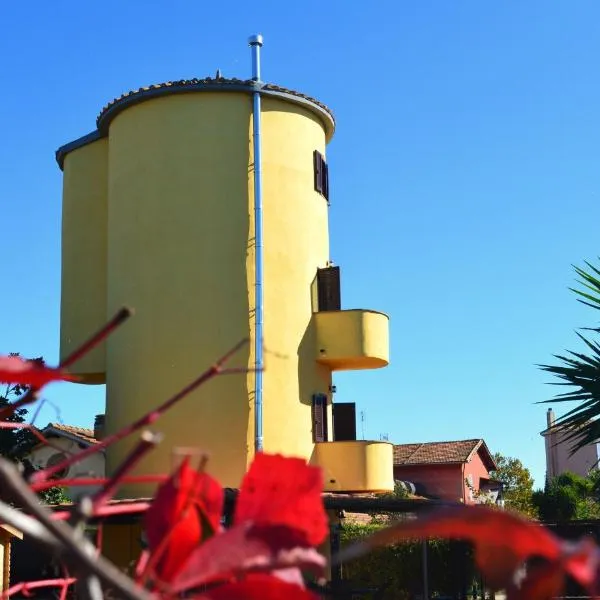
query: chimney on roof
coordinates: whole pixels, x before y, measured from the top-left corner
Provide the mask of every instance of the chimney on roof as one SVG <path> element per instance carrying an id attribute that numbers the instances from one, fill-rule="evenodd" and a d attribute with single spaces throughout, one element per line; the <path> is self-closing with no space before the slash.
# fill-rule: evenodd
<path id="1" fill-rule="evenodd" d="M 552 408 L 547 409 L 547 427 L 550 428 L 554 426 L 555 420 L 555 416 L 554 412 Z"/>
<path id="2" fill-rule="evenodd" d="M 94 436 L 96 440 L 100 440 L 104 438 L 105 420 L 105 414 L 100 414 L 95 416 L 94 425 Z"/>

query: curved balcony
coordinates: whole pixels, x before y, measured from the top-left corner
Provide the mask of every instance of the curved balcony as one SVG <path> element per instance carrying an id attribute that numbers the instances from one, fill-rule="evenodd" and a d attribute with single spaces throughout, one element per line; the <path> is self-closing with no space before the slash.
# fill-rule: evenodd
<path id="1" fill-rule="evenodd" d="M 393 468 L 393 445 L 388 442 L 359 440 L 355 441 L 323 442 L 315 444 L 315 449 L 312 462 L 323 468 L 324 482 L 324 492 L 384 492 L 393 491 L 394 487 Z"/>
<path id="2" fill-rule="evenodd" d="M 332 371 L 349 370 L 374 369 L 387 366 L 389 362 L 389 317 L 383 313 L 370 310 L 358 309 L 319 312 L 314 314 L 316 334 L 316 359 L 319 363 L 327 365 Z"/>

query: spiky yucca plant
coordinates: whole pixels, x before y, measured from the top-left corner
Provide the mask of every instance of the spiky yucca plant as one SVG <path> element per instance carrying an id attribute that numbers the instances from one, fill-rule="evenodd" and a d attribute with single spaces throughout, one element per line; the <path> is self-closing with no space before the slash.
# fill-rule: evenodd
<path id="1" fill-rule="evenodd" d="M 556 425 L 566 430 L 566 439 L 572 442 L 571 449 L 572 453 L 586 445 L 600 440 L 600 372 L 600 344 L 582 333 L 576 332 L 579 337 L 589 349 L 588 353 L 567 351 L 567 355 L 554 355 L 562 364 L 554 365 L 537 365 L 542 369 L 555 375 L 560 381 L 552 384 L 572 387 L 571 391 L 560 394 L 544 403 L 553 402 L 579 402 L 579 404 L 557 420 Z M 580 278 L 579 282 L 583 289 L 570 288 L 578 297 L 578 301 L 592 308 L 600 310 L 600 270 L 586 261 L 586 269 L 574 267 L 575 271 Z M 600 333 L 600 327 L 581 329 L 596 334 Z"/>

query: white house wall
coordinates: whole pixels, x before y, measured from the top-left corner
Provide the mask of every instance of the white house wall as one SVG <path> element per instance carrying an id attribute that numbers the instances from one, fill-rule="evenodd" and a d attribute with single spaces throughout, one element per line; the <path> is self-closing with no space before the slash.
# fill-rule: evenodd
<path id="1" fill-rule="evenodd" d="M 82 449 L 78 443 L 69 439 L 63 438 L 50 438 L 54 447 L 41 445 L 33 450 L 27 457 L 35 468 L 44 468 L 51 456 L 62 450 L 65 454 L 74 453 L 79 453 Z M 71 466 L 66 477 L 70 478 L 93 477 L 104 477 L 105 473 L 105 460 L 103 452 L 98 452 L 87 457 L 81 461 Z M 99 486 L 73 486 L 65 489 L 65 490 L 70 499 L 77 500 L 82 496 L 92 494 L 99 489 Z"/>

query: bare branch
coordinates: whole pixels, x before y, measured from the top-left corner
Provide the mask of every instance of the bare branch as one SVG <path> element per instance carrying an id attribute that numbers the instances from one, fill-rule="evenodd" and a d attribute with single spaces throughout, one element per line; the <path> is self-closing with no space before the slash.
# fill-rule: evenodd
<path id="1" fill-rule="evenodd" d="M 148 431 L 144 431 L 141 436 L 140 440 L 134 449 L 118 468 L 102 489 L 95 494 L 92 499 L 92 513 L 94 513 L 111 499 L 117 488 L 125 478 L 127 474 L 147 453 L 155 448 L 162 439 L 162 434 L 154 433 Z"/>
<path id="2" fill-rule="evenodd" d="M 59 546 L 53 536 L 49 534 L 45 527 L 36 519 L 0 501 L 0 522 L 5 523 L 21 531 L 26 537 L 31 538 L 53 549 L 59 548 Z"/>
<path id="3" fill-rule="evenodd" d="M 109 336 L 112 332 L 126 321 L 130 317 L 134 314 L 132 308 L 124 307 L 118 311 L 116 315 L 97 332 L 61 362 L 59 367 L 65 369 L 69 367 Z"/>
<path id="4" fill-rule="evenodd" d="M 76 581 L 74 578 L 61 578 L 59 579 L 50 579 L 20 583 L 15 585 L 4 591 L 0 597 L 3 600 L 7 599 L 12 595 L 21 592 L 25 595 L 29 595 L 32 590 L 48 587 L 59 587 L 64 590 L 65 590 Z"/>

